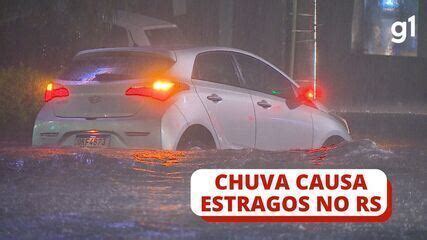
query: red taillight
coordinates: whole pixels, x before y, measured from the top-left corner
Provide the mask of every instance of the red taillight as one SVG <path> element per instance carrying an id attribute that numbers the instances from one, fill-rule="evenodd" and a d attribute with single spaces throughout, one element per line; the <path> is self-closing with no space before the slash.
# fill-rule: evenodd
<path id="1" fill-rule="evenodd" d="M 125 95 L 130 96 L 140 96 L 151 97 L 160 100 L 165 100 L 174 94 L 182 90 L 187 89 L 189 87 L 183 84 L 177 84 L 171 81 L 167 80 L 156 80 L 158 81 L 154 81 L 151 85 L 147 86 L 135 86 L 130 88 L 126 90 Z"/>
<path id="2" fill-rule="evenodd" d="M 45 102 L 47 102 L 57 97 L 65 97 L 69 96 L 69 91 L 65 87 L 52 84 L 53 83 L 49 83 L 46 88 L 45 95 Z"/>

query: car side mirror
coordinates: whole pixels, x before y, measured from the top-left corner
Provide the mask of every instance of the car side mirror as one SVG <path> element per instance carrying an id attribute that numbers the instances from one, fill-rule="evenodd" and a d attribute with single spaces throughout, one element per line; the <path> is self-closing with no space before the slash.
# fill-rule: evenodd
<path id="1" fill-rule="evenodd" d="M 295 97 L 291 98 L 287 98 L 285 101 L 285 102 L 289 109 L 291 109 L 291 110 L 296 108 L 303 104 L 304 103 L 297 98 L 299 97 Z"/>
<path id="2" fill-rule="evenodd" d="M 303 104 L 303 101 L 300 101 L 298 96 L 293 92 L 295 91 L 287 91 L 287 89 L 284 90 L 284 91 L 280 89 L 276 89 L 271 91 L 271 94 L 274 95 L 281 97 L 285 99 L 285 102 L 289 109 L 294 109 Z"/>

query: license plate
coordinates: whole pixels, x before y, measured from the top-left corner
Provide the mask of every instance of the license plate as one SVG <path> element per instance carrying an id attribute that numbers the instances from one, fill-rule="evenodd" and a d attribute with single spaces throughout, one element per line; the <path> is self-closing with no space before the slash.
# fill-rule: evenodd
<path id="1" fill-rule="evenodd" d="M 99 148 L 108 147 L 110 143 L 110 136 L 106 135 L 78 135 L 80 136 L 76 136 L 75 142 L 75 146 L 79 147 L 90 148 Z"/>

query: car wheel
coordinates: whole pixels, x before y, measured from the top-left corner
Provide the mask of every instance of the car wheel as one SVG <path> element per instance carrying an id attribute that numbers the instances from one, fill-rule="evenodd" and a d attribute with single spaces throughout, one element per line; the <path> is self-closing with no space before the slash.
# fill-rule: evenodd
<path id="1" fill-rule="evenodd" d="M 329 137 L 323 144 L 322 147 L 328 147 L 335 146 L 345 141 L 342 137 L 338 136 L 331 136 L 333 137 Z"/>
<path id="2" fill-rule="evenodd" d="M 180 140 L 177 147 L 177 150 L 182 150 L 186 151 L 191 150 L 189 151 L 196 150 L 204 150 L 215 149 L 216 147 L 215 142 L 211 134 L 207 129 L 202 126 L 198 125 L 191 127 L 185 131 Z"/>
<path id="3" fill-rule="evenodd" d="M 210 149 L 210 146 L 202 141 L 196 139 L 194 140 L 189 139 L 186 141 L 181 143 L 181 146 L 177 149 L 182 150 L 186 150 L 195 151 L 202 150 L 206 150 Z"/>

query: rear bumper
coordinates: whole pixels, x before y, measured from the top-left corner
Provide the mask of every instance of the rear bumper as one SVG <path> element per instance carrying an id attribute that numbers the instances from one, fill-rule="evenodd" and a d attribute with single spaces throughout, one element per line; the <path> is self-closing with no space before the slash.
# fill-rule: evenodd
<path id="1" fill-rule="evenodd" d="M 76 135 L 94 135 L 101 134 L 110 136 L 110 143 L 109 147 L 114 148 L 129 148 L 162 149 L 161 136 L 161 116 L 148 118 L 143 116 L 137 116 L 122 118 L 101 118 L 92 120 L 88 120 L 84 118 L 61 118 L 54 116 L 49 109 L 43 109 L 39 114 L 34 125 L 32 143 L 35 146 L 66 146 L 70 147 L 75 146 Z"/>

